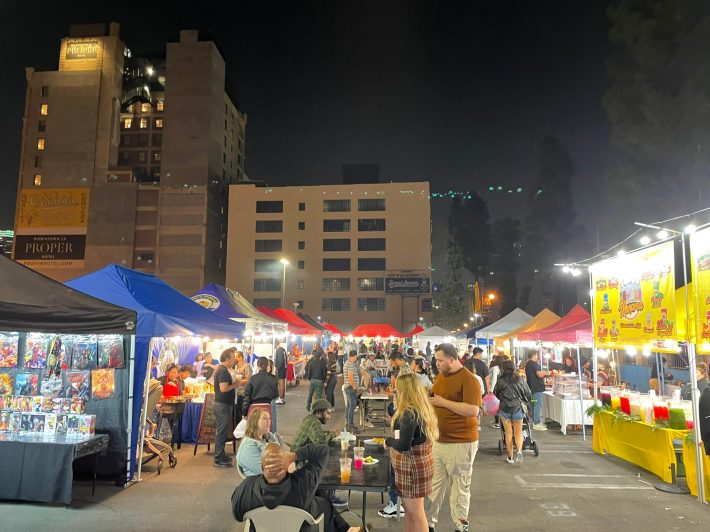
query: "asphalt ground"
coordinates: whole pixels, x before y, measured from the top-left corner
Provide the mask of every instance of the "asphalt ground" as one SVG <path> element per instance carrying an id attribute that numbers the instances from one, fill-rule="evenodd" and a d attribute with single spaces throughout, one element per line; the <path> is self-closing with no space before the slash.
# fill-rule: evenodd
<path id="1" fill-rule="evenodd" d="M 653 486 L 659 479 L 646 471 L 610 456 L 600 456 L 591 450 L 591 433 L 584 442 L 580 433 L 564 435 L 551 423 L 549 431 L 533 433 L 541 449 L 538 458 L 528 451 L 522 464 L 509 465 L 498 455 L 497 444 L 501 432 L 488 426 L 492 419 L 484 418 L 479 449 L 474 465 L 470 514 L 471 530 L 542 531 L 623 531 L 707 529 L 710 522 L 710 508 L 689 495 L 673 495 L 657 491 Z M 212 454 L 202 444 L 194 457 L 192 444 L 177 451 L 178 465 L 173 470 L 166 466 L 158 476 L 154 460 L 146 465 L 142 481 L 126 488 L 117 487 L 111 482 L 98 482 L 95 496 L 91 497 L 91 482 L 75 481 L 73 506 L 13 502 L 0 502 L 0 531 L 34 531 L 43 530 L 78 531 L 231 531 L 244 529 L 231 516 L 230 496 L 240 480 L 235 470 L 212 467 Z M 279 432 L 290 442 L 304 416 L 307 386 L 302 385 L 287 390 L 287 404 L 278 408 Z M 403 530 L 403 523 L 379 517 L 376 512 L 381 506 L 379 494 L 369 494 L 367 520 L 375 531 Z M 453 526 L 446 502 L 440 515 L 439 532 L 451 532 Z M 342 395 L 337 395 L 332 427 L 341 427 L 344 417 Z M 353 493 L 350 506 L 357 514 L 361 506 L 361 495 Z M 345 511 L 343 516 L 354 525 L 360 522 L 359 516 Z"/>

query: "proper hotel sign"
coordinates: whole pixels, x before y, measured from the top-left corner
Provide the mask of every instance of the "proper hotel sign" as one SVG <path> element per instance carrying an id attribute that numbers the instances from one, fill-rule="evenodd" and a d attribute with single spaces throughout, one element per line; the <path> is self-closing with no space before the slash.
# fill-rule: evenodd
<path id="1" fill-rule="evenodd" d="M 15 260 L 31 267 L 82 267 L 85 256 L 86 236 L 88 212 L 89 188 L 54 188 L 56 189 L 21 190 L 16 219 Z"/>

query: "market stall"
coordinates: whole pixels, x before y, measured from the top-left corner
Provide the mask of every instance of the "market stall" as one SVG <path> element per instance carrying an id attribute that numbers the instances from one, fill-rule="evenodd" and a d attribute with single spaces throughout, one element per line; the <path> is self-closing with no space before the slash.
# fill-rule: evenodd
<path id="1" fill-rule="evenodd" d="M 348 334 L 354 338 L 379 338 L 383 339 L 388 338 L 401 338 L 402 334 L 389 324 L 360 324 Z"/>
<path id="2" fill-rule="evenodd" d="M 509 355 L 516 363 L 521 357 L 520 353 L 515 349 L 520 346 L 516 344 L 519 334 L 534 332 L 545 328 L 560 320 L 558 315 L 546 308 L 545 308 L 530 320 L 519 327 L 508 333 L 499 336 L 495 338 L 494 343 L 496 351 L 501 350 Z"/>
<path id="3" fill-rule="evenodd" d="M 133 337 L 136 321 L 136 312 L 95 299 L 45 277 L 5 257 L 0 255 L 0 499 L 71 503 L 73 462 L 83 456 L 92 456 L 91 466 L 125 481 L 129 467 L 132 401 L 129 384 L 134 365 Z M 97 453 L 104 454 L 97 461 Z"/>
<path id="4" fill-rule="evenodd" d="M 135 361 L 132 395 L 143 400 L 136 400 L 131 411 L 131 451 L 130 474 L 132 478 L 136 463 L 141 464 L 142 446 L 138 445 L 139 428 L 145 421 L 146 416 L 148 373 L 153 340 L 174 337 L 195 337 L 210 336 L 219 338 L 234 339 L 243 336 L 244 325 L 214 314 L 198 305 L 153 275 L 135 271 L 118 265 L 110 265 L 102 269 L 68 282 L 68 286 L 102 300 L 134 310 L 137 314 Z M 175 354 L 168 349 L 164 349 L 162 361 Z M 138 480 L 141 475 L 138 468 Z"/>
<path id="5" fill-rule="evenodd" d="M 476 339 L 483 339 L 488 347 L 488 363 L 490 363 L 490 359 L 492 355 L 490 348 L 493 340 L 498 337 L 509 333 L 515 330 L 531 320 L 532 316 L 519 308 L 517 308 L 495 322 L 477 330 L 475 334 Z"/>
<path id="6" fill-rule="evenodd" d="M 424 350 L 428 342 L 432 349 L 437 345 L 443 343 L 454 343 L 455 338 L 450 331 L 437 326 L 433 326 L 426 329 L 424 329 L 415 335 L 414 340 L 419 349 Z"/>

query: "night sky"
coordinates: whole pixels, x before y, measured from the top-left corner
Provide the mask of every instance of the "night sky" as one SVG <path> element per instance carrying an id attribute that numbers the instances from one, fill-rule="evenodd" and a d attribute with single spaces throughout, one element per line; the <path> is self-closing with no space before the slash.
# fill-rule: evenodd
<path id="1" fill-rule="evenodd" d="M 344 2 L 231 2 L 230 14 L 210 7 L 213 2 L 202 2 L 182 11 L 172 3 L 150 2 L 109 7 L 96 2 L 2 1 L 0 9 L 0 227 L 12 227 L 25 90 L 24 67 L 56 70 L 60 39 L 67 35 L 70 23 L 119 21 L 122 40 L 134 53 L 164 51 L 165 42 L 178 40 L 179 29 L 198 29 L 217 43 L 227 64 L 228 91 L 247 117 L 247 176 L 274 184 L 339 183 L 342 162 L 380 162 L 382 177 L 391 181 L 429 179 L 433 191 L 486 190 L 489 185 L 526 186 L 537 173 L 537 146 L 546 134 L 556 135 L 568 146 L 576 167 L 575 192 L 580 220 L 593 234 L 602 211 L 602 199 L 589 201 L 600 192 L 599 184 L 610 160 L 610 132 L 601 98 L 608 85 L 604 63 L 609 53 L 606 1 L 507 2 L 503 1 L 419 2 L 358 1 Z M 484 192 L 495 217 L 512 214 L 506 203 Z M 435 220 L 445 219 L 445 209 L 435 213 Z"/>

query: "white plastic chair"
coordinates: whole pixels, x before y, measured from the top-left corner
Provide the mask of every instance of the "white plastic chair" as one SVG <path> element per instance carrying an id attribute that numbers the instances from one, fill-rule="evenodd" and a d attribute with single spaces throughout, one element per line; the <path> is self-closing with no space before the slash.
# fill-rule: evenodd
<path id="1" fill-rule="evenodd" d="M 314 518 L 307 512 L 298 508 L 283 505 L 272 509 L 262 507 L 249 511 L 244 515 L 245 521 L 245 526 L 244 531 L 249 532 L 250 528 L 250 523 L 253 522 L 255 530 L 259 532 L 299 532 L 304 521 L 310 525 L 317 525 L 319 532 L 324 532 L 324 514 L 320 514 L 318 518 Z"/>

